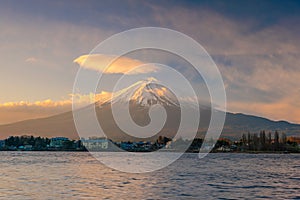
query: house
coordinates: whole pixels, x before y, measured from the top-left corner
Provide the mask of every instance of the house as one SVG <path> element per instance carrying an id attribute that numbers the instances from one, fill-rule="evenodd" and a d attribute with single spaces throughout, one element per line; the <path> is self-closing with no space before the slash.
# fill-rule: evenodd
<path id="1" fill-rule="evenodd" d="M 67 138 L 63 137 L 54 137 L 56 138 L 51 138 L 50 145 L 51 148 L 60 148 L 64 147 L 64 144 L 69 141 L 71 141 Z"/>
<path id="2" fill-rule="evenodd" d="M 5 146 L 5 140 L 0 140 L 0 149 L 3 149 Z"/>
<path id="3" fill-rule="evenodd" d="M 172 149 L 172 141 L 168 141 L 166 144 L 165 148 L 168 149 Z"/>
<path id="4" fill-rule="evenodd" d="M 152 146 L 152 145 L 151 143 L 146 141 L 144 142 L 145 141 L 142 141 L 138 142 L 134 142 L 133 145 L 133 150 L 136 151 L 150 151 Z"/>
<path id="5" fill-rule="evenodd" d="M 109 140 L 105 138 L 98 138 L 94 137 L 92 138 L 86 139 L 82 138 L 81 140 L 82 144 L 87 150 L 92 151 L 96 151 L 107 150 L 109 147 Z"/>
<path id="6" fill-rule="evenodd" d="M 24 145 L 24 150 L 27 151 L 31 151 L 33 148 L 33 146 L 31 145 Z"/>
<path id="7" fill-rule="evenodd" d="M 232 150 L 228 147 L 226 146 L 222 146 L 216 149 L 218 150 L 215 151 L 220 152 L 229 152 Z"/>
<path id="8" fill-rule="evenodd" d="M 22 145 L 18 147 L 18 150 L 22 150 L 23 151 L 24 150 L 24 146 Z"/>
<path id="9" fill-rule="evenodd" d="M 18 150 L 25 151 L 30 151 L 34 148 L 33 147 L 32 145 L 22 145 L 18 147 Z"/>
<path id="10" fill-rule="evenodd" d="M 134 148 L 134 144 L 130 142 L 123 142 L 120 144 L 120 148 L 127 151 L 132 150 Z"/>

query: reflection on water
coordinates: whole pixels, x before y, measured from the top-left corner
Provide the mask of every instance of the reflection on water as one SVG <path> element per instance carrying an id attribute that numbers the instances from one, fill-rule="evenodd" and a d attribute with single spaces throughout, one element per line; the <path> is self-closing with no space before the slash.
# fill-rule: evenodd
<path id="1" fill-rule="evenodd" d="M 300 199 L 300 160 L 300 155 L 258 154 L 254 155 L 246 154 L 211 154 L 200 161 L 197 154 L 185 154 L 181 159 L 165 169 L 151 173 L 143 174 L 134 174 L 122 173 L 105 167 L 87 153 L 83 152 L 78 153 L 66 152 L 0 152 L 0 173 L 1 177 L 0 186 L 0 199 L 129 199 L 133 198 L 138 199 L 214 199 L 218 198 L 243 199 L 263 198 L 278 199 Z M 123 159 L 120 157 L 112 159 Z"/>

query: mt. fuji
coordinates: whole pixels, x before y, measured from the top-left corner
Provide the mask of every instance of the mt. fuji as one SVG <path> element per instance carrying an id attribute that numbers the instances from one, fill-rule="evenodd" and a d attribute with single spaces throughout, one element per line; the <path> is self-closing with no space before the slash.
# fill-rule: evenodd
<path id="1" fill-rule="evenodd" d="M 113 104 L 119 102 L 134 102 L 139 104 L 143 106 L 150 106 L 155 104 L 166 105 L 179 106 L 178 100 L 177 99 L 175 95 L 169 90 L 165 87 L 159 84 L 157 80 L 154 78 L 149 78 L 149 79 L 137 82 L 127 88 L 121 90 L 115 93 L 112 98 L 104 102 L 99 102 L 96 104 L 100 105 L 104 103 L 108 103 L 108 102 Z"/>
<path id="2" fill-rule="evenodd" d="M 182 106 L 191 111 L 195 112 L 195 102 L 191 101 L 186 101 L 177 98 L 173 92 L 161 84 L 156 79 L 150 78 L 150 79 L 139 81 L 124 89 L 120 90 L 113 94 L 111 98 L 99 101 L 88 106 L 77 110 L 72 113 L 72 111 L 44 118 L 28 120 L 0 126 L 0 137 L 3 138 L 14 135 L 30 135 L 48 137 L 64 136 L 75 139 L 83 136 L 78 136 L 74 123 L 73 114 L 82 116 L 84 120 L 82 123 L 86 124 L 86 129 L 80 130 L 80 132 L 86 132 L 86 136 L 99 136 L 97 130 L 92 128 L 93 124 L 91 122 L 93 115 L 92 111 L 96 112 L 97 121 L 108 138 L 117 141 L 127 141 L 154 140 L 161 135 L 169 137 L 173 137 L 177 131 L 180 123 L 181 110 Z M 300 131 L 300 125 L 282 121 L 272 121 L 265 118 L 242 114 L 226 113 L 226 118 L 224 128 L 222 133 L 222 137 L 228 137 L 238 139 L 242 133 L 249 132 L 258 132 L 262 130 L 271 131 L 282 131 L 289 135 L 299 135 Z M 128 121 L 128 115 L 123 115 L 125 109 L 129 109 L 130 116 L 135 123 L 140 126 L 147 126 L 150 122 L 149 109 L 154 105 L 158 105 L 163 107 L 167 115 L 167 119 L 161 131 L 154 135 L 151 133 L 141 132 L 139 136 L 134 137 L 123 132 L 116 123 L 112 114 L 112 105 L 118 112 L 118 118 L 126 124 Z M 209 124 L 211 115 L 211 107 L 206 105 L 199 105 L 200 119 L 197 136 L 201 138 L 205 134 Z M 215 110 L 214 112 L 223 112 Z M 187 135 L 189 130 L 187 129 Z"/>

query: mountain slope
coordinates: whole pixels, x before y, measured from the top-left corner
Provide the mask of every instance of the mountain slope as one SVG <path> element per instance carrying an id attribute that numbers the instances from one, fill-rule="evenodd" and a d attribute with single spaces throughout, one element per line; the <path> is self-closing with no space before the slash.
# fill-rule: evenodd
<path id="1" fill-rule="evenodd" d="M 77 134 L 73 120 L 73 116 L 71 111 L 64 113 L 45 118 L 35 119 L 22 121 L 10 124 L 2 125 L 0 127 L 0 139 L 7 138 L 8 136 L 19 135 L 30 135 L 48 137 L 54 137 L 63 136 L 75 139 L 79 138 Z"/>
<path id="2" fill-rule="evenodd" d="M 111 105 L 115 106 L 120 112 L 120 118 L 126 123 L 129 116 L 122 116 L 121 111 L 126 109 L 126 105 L 129 105 L 129 111 L 134 122 L 140 126 L 144 126 L 150 123 L 149 109 L 152 105 L 159 104 L 165 108 L 168 118 L 161 131 L 156 135 L 142 140 L 153 140 L 160 135 L 171 137 L 176 133 L 179 125 L 181 112 L 178 101 L 173 93 L 161 85 L 155 79 L 150 79 L 145 81 L 140 81 L 127 88 L 121 90 L 114 95 L 110 101 L 98 102 L 76 111 L 75 114 L 79 114 L 84 117 L 87 127 L 86 132 L 96 135 L 93 129 L 89 130 L 91 117 L 90 111 L 95 108 L 99 122 L 105 133 L 108 133 L 108 137 L 114 140 L 141 140 L 141 138 L 128 135 L 123 132 L 116 124 L 112 117 Z M 12 135 L 31 135 L 49 137 L 63 136 L 75 139 L 79 138 L 74 124 L 72 111 L 45 118 L 23 121 L 11 124 L 4 125 L 0 125 L 0 136 L 2 139 Z M 265 118 L 242 114 L 227 113 L 227 115 L 222 136 L 223 137 L 239 138 L 243 132 L 259 132 L 260 130 L 273 131 L 283 131 L 289 135 L 300 135 L 300 125 L 281 121 L 276 122 Z M 206 132 L 209 123 L 211 112 L 209 107 L 202 105 L 200 108 L 200 119 L 198 135 L 199 136 Z M 180 106 L 185 106 L 192 111 L 195 107 L 189 101 Z M 148 133 L 141 133 L 144 138 Z"/>

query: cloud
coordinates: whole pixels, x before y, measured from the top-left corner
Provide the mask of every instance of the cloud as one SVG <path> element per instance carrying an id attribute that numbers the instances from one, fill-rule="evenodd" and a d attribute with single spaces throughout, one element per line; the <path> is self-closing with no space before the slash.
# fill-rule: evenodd
<path id="1" fill-rule="evenodd" d="M 247 113 L 251 113 L 255 115 L 260 115 L 263 113 L 264 116 L 271 119 L 276 120 L 283 120 L 292 122 L 296 123 L 300 123 L 300 116 L 299 111 L 296 107 L 295 102 L 290 99 L 292 98 L 285 98 L 278 101 L 277 101 L 270 103 L 258 102 L 246 103 L 242 102 L 230 101 L 228 106 L 230 107 L 233 112 L 241 112 L 241 109 L 242 110 Z"/>
<path id="2" fill-rule="evenodd" d="M 30 102 L 26 101 L 12 102 L 7 102 L 0 104 L 0 108 L 15 108 L 13 109 L 19 108 L 23 108 L 27 107 L 27 108 L 31 107 L 48 108 L 62 107 L 67 106 L 71 106 L 73 100 L 77 103 L 81 104 L 88 103 L 94 103 L 98 101 L 105 101 L 111 97 L 112 93 L 105 91 L 103 91 L 97 94 L 92 93 L 83 95 L 78 93 L 74 94 L 69 94 L 69 98 L 64 100 L 56 101 L 50 100 L 52 99 L 48 99 L 41 101 Z"/>
<path id="3" fill-rule="evenodd" d="M 46 12 L 37 13 L 30 11 L 31 18 L 20 12 L 12 12 L 4 6 L 1 13 L 4 27 L 1 33 L 2 38 L 0 51 L 2 64 L 9 67 L 1 67 L 1 77 L 2 83 L 0 87 L 6 97 L 17 95 L 17 99 L 25 95 L 38 99 L 50 94 L 56 98 L 67 93 L 72 85 L 76 70 L 69 62 L 76 55 L 80 55 L 90 50 L 98 43 L 114 33 L 138 26 L 159 26 L 174 29 L 190 36 L 200 43 L 213 57 L 223 76 L 227 92 L 229 111 L 243 112 L 265 116 L 274 119 L 282 118 L 300 122 L 296 116 L 300 109 L 298 102 L 300 98 L 299 82 L 300 72 L 300 58 L 299 17 L 299 7 L 293 6 L 294 12 L 290 12 L 290 5 L 278 10 L 280 4 L 276 4 L 275 12 L 268 12 L 272 6 L 266 6 L 261 11 L 261 4 L 256 6 L 258 11 L 253 14 L 253 9 L 243 5 L 235 6 L 212 3 L 202 6 L 197 3 L 193 3 L 189 6 L 184 6 L 188 3 L 135 3 L 130 6 L 125 1 L 124 5 L 118 7 L 102 6 L 103 10 L 99 12 L 100 8 L 96 6 L 93 8 L 86 4 L 76 5 L 77 10 L 87 5 L 89 11 L 84 19 L 74 13 L 73 5 L 62 5 L 72 13 L 65 16 L 65 12 L 60 13 L 45 17 Z M 120 73 L 126 73 L 135 66 L 144 62 L 127 58 L 121 62 L 117 61 L 105 72 L 109 74 Z M 85 68 L 100 71 L 104 70 L 102 64 L 109 60 L 104 58 L 97 61 L 96 56 L 88 59 L 94 62 L 86 62 Z M 24 65 L 29 65 L 34 61 L 33 57 L 24 64 L 24 58 L 28 57 L 28 53 L 39 58 L 39 64 L 43 59 L 42 67 L 29 73 Z M 78 64 L 85 62 L 87 54 L 76 58 Z M 149 69 L 141 68 L 134 73 L 147 73 Z M 9 93 L 16 90 L 23 86 L 22 91 L 17 94 Z M 245 9 L 251 17 L 245 18 Z M 49 10 L 49 6 L 42 5 L 43 9 Z M 15 76 L 15 80 L 11 81 L 10 76 Z M 132 15 L 128 15 L 128 10 L 132 11 Z M 293 110 L 298 112 L 289 115 Z M 278 17 L 278 12 L 283 13 Z M 69 74 L 72 69 L 73 75 Z"/>
<path id="4" fill-rule="evenodd" d="M 5 124 L 30 119 L 34 119 L 43 117 L 47 117 L 61 113 L 71 111 L 72 107 L 72 99 L 79 105 L 84 105 L 91 104 L 97 101 L 105 101 L 112 96 L 110 92 L 102 91 L 101 93 L 97 94 L 90 93 L 85 95 L 77 94 L 69 94 L 69 98 L 62 100 L 56 101 L 49 99 L 41 101 L 30 102 L 28 101 L 10 102 L 0 103 L 0 124 Z"/>
<path id="5" fill-rule="evenodd" d="M 111 98 L 112 94 L 111 92 L 103 91 L 97 94 L 93 93 L 85 94 L 81 94 L 75 93 L 77 94 L 71 94 L 73 101 L 80 106 L 80 104 L 84 105 L 87 104 L 91 104 L 97 102 L 104 102 Z"/>
<path id="6" fill-rule="evenodd" d="M 15 102 L 8 102 L 1 104 L 0 103 L 0 108 L 4 108 L 4 107 L 8 108 L 25 107 L 50 107 L 50 108 L 62 106 L 69 105 L 72 103 L 70 100 L 57 101 L 53 101 L 50 99 L 46 99 L 48 100 L 41 101 L 29 102 L 25 101 Z"/>
<path id="7" fill-rule="evenodd" d="M 86 24 L 70 23 L 64 20 L 50 20 L 49 18 L 37 17 L 38 13 L 29 12 L 30 16 L 20 12 L 12 12 L 3 5 L 0 9 L 1 26 L 0 37 L 0 58 L 1 62 L 0 75 L 1 82 L 0 87 L 2 94 L 0 100 L 1 102 L 22 100 L 26 98 L 32 101 L 36 99 L 43 99 L 48 96 L 54 99 L 58 99 L 62 96 L 67 95 L 72 87 L 77 70 L 76 65 L 71 62 L 75 57 L 91 50 L 95 45 L 111 35 L 114 31 L 97 26 L 90 26 Z M 41 15 L 45 14 L 42 11 Z"/>
<path id="8" fill-rule="evenodd" d="M 153 16 L 159 22 L 161 26 L 173 28 L 186 34 L 197 40 L 212 56 L 220 70 L 223 77 L 226 89 L 228 101 L 228 110 L 234 112 L 240 112 L 258 115 L 278 120 L 283 119 L 295 122 L 300 123 L 300 106 L 298 102 L 300 98 L 300 84 L 299 80 L 300 74 L 300 42 L 299 33 L 300 29 L 297 25 L 300 21 L 300 17 L 295 15 L 290 15 L 282 16 L 271 23 L 264 22 L 252 15 L 252 19 L 242 20 L 238 17 L 229 17 L 226 14 L 209 9 L 177 7 L 175 6 L 169 8 L 169 13 L 163 12 L 164 8 L 157 6 L 153 6 L 154 11 Z"/>
<path id="9" fill-rule="evenodd" d="M 34 119 L 43 117 L 47 117 L 53 115 L 69 111 L 71 110 L 71 100 L 67 99 L 69 100 L 54 101 L 50 99 L 47 99 L 47 100 L 31 102 L 24 101 L 16 102 L 7 102 L 0 104 L 0 124 L 5 124 L 30 119 Z"/>
<path id="10" fill-rule="evenodd" d="M 34 57 L 30 57 L 26 59 L 25 62 L 30 63 L 34 63 L 38 62 L 38 59 Z"/>
<path id="11" fill-rule="evenodd" d="M 158 71 L 158 67 L 157 67 L 153 65 L 141 66 L 147 64 L 141 61 L 127 57 L 119 57 L 118 59 L 114 60 L 115 56 L 109 55 L 97 54 L 93 54 L 91 55 L 83 55 L 75 59 L 74 62 L 78 64 L 82 67 L 88 69 L 99 71 L 108 74 L 129 74 L 133 75 L 138 74 L 144 74 Z"/>

